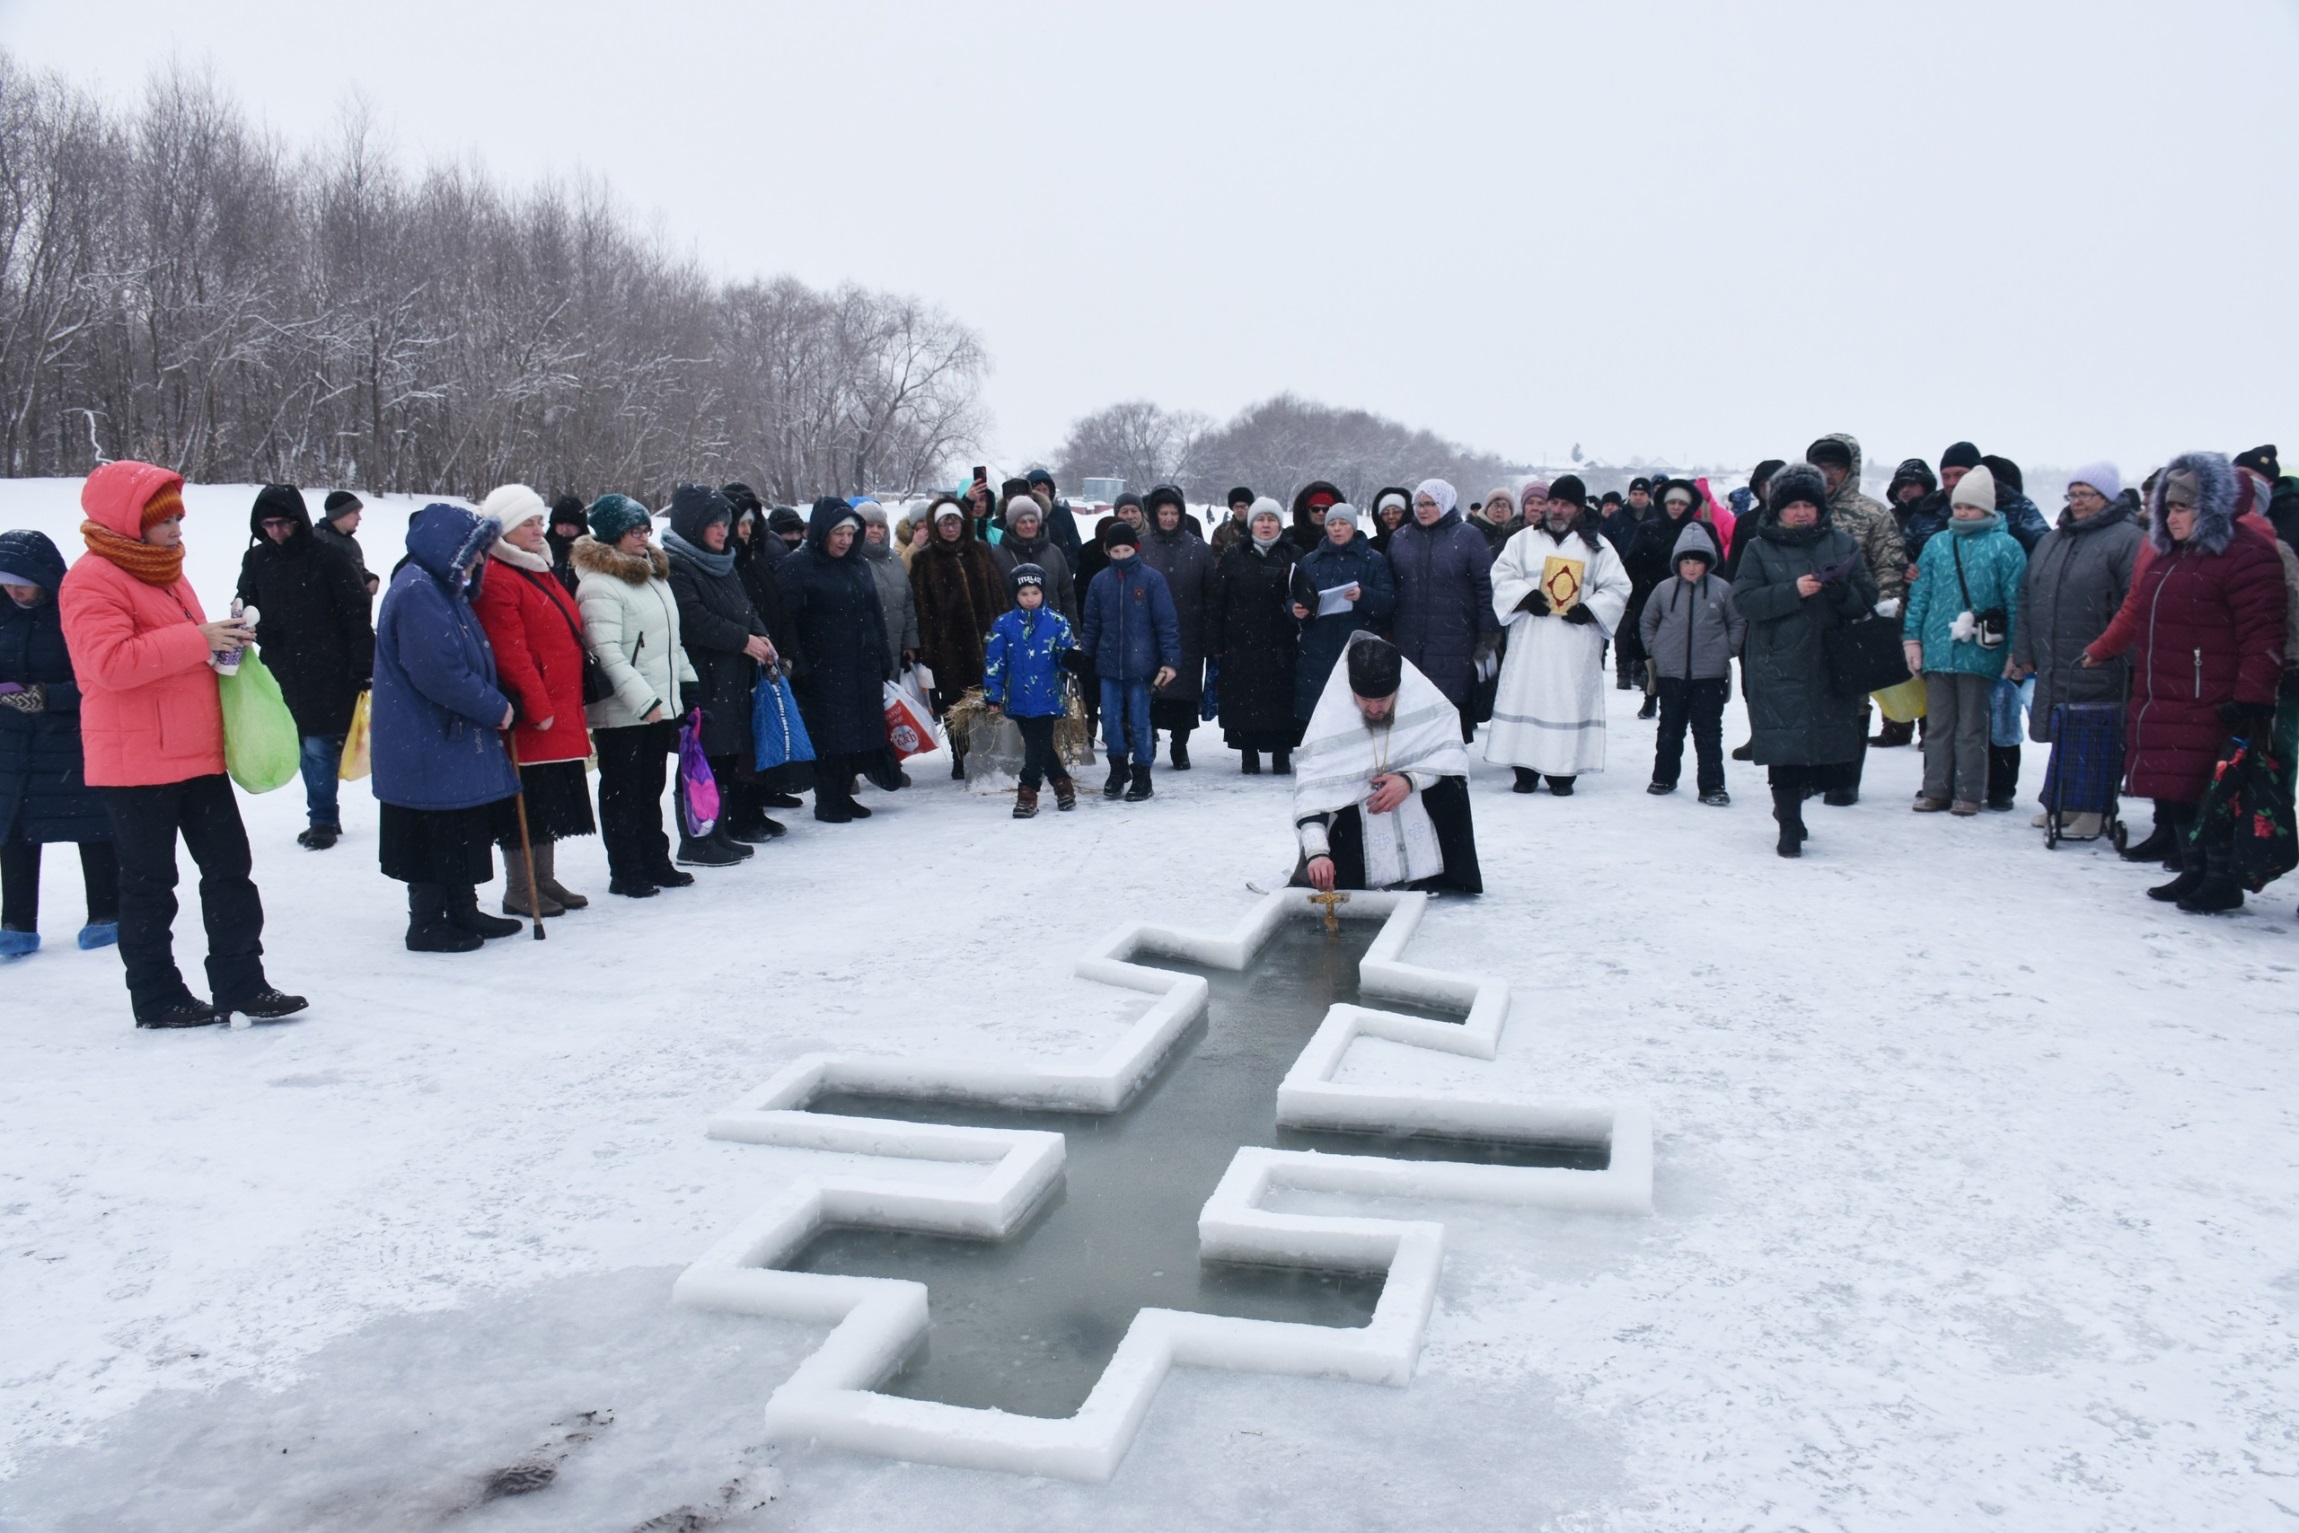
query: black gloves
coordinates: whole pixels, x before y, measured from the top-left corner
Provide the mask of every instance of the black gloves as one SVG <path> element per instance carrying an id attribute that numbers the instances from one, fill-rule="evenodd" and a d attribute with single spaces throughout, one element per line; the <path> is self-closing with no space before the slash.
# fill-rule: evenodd
<path id="1" fill-rule="evenodd" d="M 1590 625 L 1596 622 L 1592 610 L 1584 603 L 1578 603 L 1563 615 L 1565 622 L 1583 625 Z"/>
<path id="2" fill-rule="evenodd" d="M 34 683 L 21 690 L 0 695 L 0 705 L 24 714 L 38 714 L 45 711 L 46 697 L 44 684 Z"/>
<path id="3" fill-rule="evenodd" d="M 1085 676 L 1090 669 L 1087 656 L 1081 647 L 1073 647 L 1063 651 L 1057 662 L 1063 669 L 1074 675 Z"/>
<path id="4" fill-rule="evenodd" d="M 1536 589 L 1525 596 L 1517 605 L 1517 610 L 1536 616 L 1549 615 L 1551 608 L 1544 592 Z"/>
<path id="5" fill-rule="evenodd" d="M 2216 714 L 2223 726 L 2235 737 L 2246 740 L 2265 740 L 2270 736 L 2273 726 L 2274 710 L 2269 706 L 2230 701 L 2217 706 Z"/>
<path id="6" fill-rule="evenodd" d="M 679 691 L 681 713 L 691 712 L 700 706 L 702 697 L 699 686 L 688 684 L 681 684 Z"/>

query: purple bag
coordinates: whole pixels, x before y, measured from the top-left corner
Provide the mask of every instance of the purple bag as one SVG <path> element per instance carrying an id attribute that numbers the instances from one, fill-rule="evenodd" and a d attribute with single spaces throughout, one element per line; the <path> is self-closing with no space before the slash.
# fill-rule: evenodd
<path id="1" fill-rule="evenodd" d="M 701 711 L 695 708 L 681 725 L 679 735 L 679 803 L 687 837 L 698 839 L 708 837 L 715 827 L 720 813 L 720 794 L 700 740 Z"/>

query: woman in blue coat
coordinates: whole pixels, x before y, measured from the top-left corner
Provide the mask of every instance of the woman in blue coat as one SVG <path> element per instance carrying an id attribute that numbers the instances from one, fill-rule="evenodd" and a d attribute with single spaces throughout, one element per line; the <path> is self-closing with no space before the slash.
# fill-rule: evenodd
<path id="1" fill-rule="evenodd" d="M 1355 509 L 1343 503 L 1327 510 L 1322 539 L 1295 564 L 1292 580 L 1293 615 L 1301 624 L 1299 656 L 1294 674 L 1294 715 L 1307 722 L 1351 633 L 1360 630 L 1386 635 L 1397 604 L 1397 588 L 1390 562 L 1361 534 Z M 1331 615 L 1320 615 L 1320 592 L 1353 588 L 1359 593 Z"/>
<path id="2" fill-rule="evenodd" d="M 65 574 L 65 561 L 50 539 L 35 530 L 0 533 L 0 652 L 0 960 L 36 951 L 41 847 L 51 842 L 78 842 L 87 902 L 87 919 L 77 939 L 82 949 L 109 945 L 117 937 L 118 875 L 108 816 L 97 794 L 85 785 L 80 730 L 80 696 L 63 635 L 55 594 Z"/>
<path id="3" fill-rule="evenodd" d="M 379 843 L 382 872 L 409 885 L 408 949 L 422 953 L 476 950 L 485 938 L 517 933 L 521 922 L 486 915 L 477 908 L 476 885 L 493 879 L 491 806 L 520 792 L 502 737 L 515 718 L 512 703 L 498 684 L 493 652 L 470 600 L 482 575 L 485 551 L 501 533 L 499 522 L 444 503 L 420 510 L 407 533 L 408 560 L 393 575 L 376 624 L 371 715 L 372 787 L 381 805 Z"/>

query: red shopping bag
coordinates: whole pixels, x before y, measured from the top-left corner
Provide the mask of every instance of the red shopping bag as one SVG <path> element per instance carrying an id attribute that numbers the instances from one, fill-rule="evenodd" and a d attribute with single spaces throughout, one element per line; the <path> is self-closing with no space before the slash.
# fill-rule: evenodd
<path id="1" fill-rule="evenodd" d="M 884 714 L 889 743 L 898 761 L 936 749 L 939 743 L 929 712 L 903 689 L 890 681 L 885 683 L 883 692 Z"/>

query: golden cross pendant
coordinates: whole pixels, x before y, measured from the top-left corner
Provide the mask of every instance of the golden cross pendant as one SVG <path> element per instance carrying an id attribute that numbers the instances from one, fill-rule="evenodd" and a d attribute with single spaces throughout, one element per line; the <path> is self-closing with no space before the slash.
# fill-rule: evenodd
<path id="1" fill-rule="evenodd" d="M 1310 902 L 1323 907 L 1325 926 L 1328 934 L 1338 934 L 1341 926 L 1337 908 L 1349 900 L 1348 892 L 1338 891 L 1313 894 L 1309 896 Z"/>

